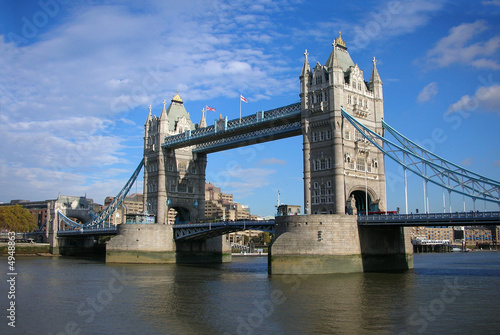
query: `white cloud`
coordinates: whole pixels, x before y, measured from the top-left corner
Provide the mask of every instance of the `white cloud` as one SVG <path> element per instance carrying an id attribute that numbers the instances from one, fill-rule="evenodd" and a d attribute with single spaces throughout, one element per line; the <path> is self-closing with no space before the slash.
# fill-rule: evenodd
<path id="1" fill-rule="evenodd" d="M 17 197 L 44 198 L 56 197 L 55 189 L 71 194 L 87 189 L 89 185 L 104 185 L 98 190 L 113 195 L 123 186 L 135 167 L 134 158 L 126 151 L 132 146 L 140 156 L 143 131 L 130 111 L 140 107 L 146 113 L 148 105 L 159 103 L 179 89 L 184 101 L 190 101 L 224 97 L 237 97 L 241 90 L 254 101 L 296 91 L 296 75 L 284 60 L 289 55 L 275 48 L 269 51 L 261 46 L 281 37 L 276 31 L 272 17 L 273 13 L 291 10 L 289 1 L 258 1 L 251 1 L 252 6 L 227 2 L 191 1 L 187 3 L 145 2 L 135 9 L 131 3 L 127 7 L 120 2 L 109 1 L 104 4 L 79 4 L 58 13 L 66 16 L 54 24 L 40 29 L 37 36 L 25 43 L 10 39 L 8 35 L 0 35 L 0 139 L 2 143 L 0 154 L 5 157 L 0 172 L 4 181 L 1 202 Z M 35 197 L 34 189 L 45 190 L 47 195 Z M 130 171 L 117 176 L 124 163 Z M 15 188 L 9 181 L 21 178 Z"/>
<path id="2" fill-rule="evenodd" d="M 484 20 L 478 20 L 472 23 L 464 23 L 458 26 L 451 28 L 448 35 L 437 42 L 434 48 L 427 52 L 426 63 L 431 66 L 445 67 L 455 63 L 470 65 L 479 68 L 500 69 L 500 64 L 496 61 L 497 57 L 497 52 L 500 47 L 500 36 L 495 36 L 485 40 L 480 40 L 480 34 L 489 29 L 489 28 Z"/>
<path id="3" fill-rule="evenodd" d="M 236 199 L 243 199 L 253 194 L 254 191 L 270 184 L 271 182 L 270 176 L 276 173 L 276 170 L 271 169 L 253 168 L 243 168 L 239 165 L 234 168 L 221 173 L 226 176 L 226 182 L 221 186 L 225 191 L 233 193 Z"/>
<path id="4" fill-rule="evenodd" d="M 414 32 L 418 28 L 426 25 L 432 16 L 441 10 L 445 2 L 442 0 L 418 0 L 414 1 L 387 1 L 380 4 L 378 8 L 368 12 L 362 24 L 351 25 L 347 23 L 346 25 L 353 34 L 350 45 L 353 49 L 364 48 L 374 41 L 385 41 L 386 39 L 395 37 Z"/>
<path id="5" fill-rule="evenodd" d="M 433 98 L 433 97 L 437 95 L 438 91 L 438 86 L 436 82 L 431 82 L 422 89 L 417 98 L 417 101 L 420 103 L 426 102 Z"/>
<path id="6" fill-rule="evenodd" d="M 480 2 L 484 5 L 489 5 L 500 6 L 500 0 L 489 0 L 485 1 L 487 0 Z"/>
<path id="7" fill-rule="evenodd" d="M 482 86 L 476 91 L 474 95 L 465 95 L 461 97 L 458 101 L 453 104 L 449 106 L 447 114 L 459 111 L 466 111 L 470 112 L 472 111 L 495 112 L 500 114 L 500 86 L 495 84 L 491 86 Z"/>
<path id="8" fill-rule="evenodd" d="M 261 165 L 286 165 L 286 161 L 280 159 L 274 158 L 270 158 L 266 159 L 260 160 L 258 164 Z"/>
<path id="9" fill-rule="evenodd" d="M 468 166 L 472 165 L 473 161 L 473 159 L 469 157 L 469 158 L 464 159 L 461 163 L 462 166 Z"/>

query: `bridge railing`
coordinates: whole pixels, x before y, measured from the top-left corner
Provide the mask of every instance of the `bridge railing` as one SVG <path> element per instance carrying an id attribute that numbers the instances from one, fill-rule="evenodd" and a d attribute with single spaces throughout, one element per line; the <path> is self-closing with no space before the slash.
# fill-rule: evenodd
<path id="1" fill-rule="evenodd" d="M 59 230 L 57 233 L 58 236 L 62 236 L 66 235 L 68 236 L 83 235 L 102 234 L 109 233 L 113 233 L 117 232 L 117 228 L 118 227 L 114 226 L 103 228 L 101 228 L 93 226 L 94 227 L 88 227 L 70 230 Z"/>
<path id="2" fill-rule="evenodd" d="M 408 214 L 387 214 L 363 215 L 358 215 L 358 221 L 363 221 L 367 222 L 374 221 L 396 221 L 425 220 L 446 220 L 475 219 L 500 219 L 500 212 L 494 211 L 496 212 L 468 212 L 446 213 L 430 213 Z"/>
<path id="3" fill-rule="evenodd" d="M 173 227 L 175 229 L 187 228 L 208 227 L 212 227 L 237 226 L 246 226 L 250 227 L 254 226 L 274 224 L 275 220 L 241 220 L 239 221 L 219 221 L 215 222 L 191 223 L 182 223 L 174 224 Z"/>

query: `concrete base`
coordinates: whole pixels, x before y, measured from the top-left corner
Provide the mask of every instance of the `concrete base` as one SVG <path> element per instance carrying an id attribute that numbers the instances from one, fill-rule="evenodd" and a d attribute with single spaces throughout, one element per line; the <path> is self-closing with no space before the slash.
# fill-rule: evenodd
<path id="1" fill-rule="evenodd" d="M 85 237 L 62 237 L 58 239 L 57 247 L 51 247 L 51 253 L 55 255 L 74 256 L 83 256 L 99 254 L 99 247 L 96 242 L 95 238 L 92 236 Z"/>
<path id="2" fill-rule="evenodd" d="M 348 215 L 305 215 L 301 216 L 286 216 L 276 217 L 275 225 L 276 237 L 269 250 L 268 273 L 273 274 L 320 274 L 407 270 L 413 268 L 413 251 L 408 230 L 400 227 L 358 227 L 356 216 Z"/>
<path id="3" fill-rule="evenodd" d="M 109 241 L 106 246 L 106 263 L 175 263 L 175 246 L 173 240 L 173 230 L 171 225 L 149 224 L 120 224 L 118 227 L 118 234 Z"/>
<path id="4" fill-rule="evenodd" d="M 365 272 L 372 272 L 395 271 L 407 270 L 413 268 L 413 248 L 408 228 L 396 227 L 375 227 L 359 226 L 359 232 L 361 249 L 363 260 L 363 268 Z"/>
<path id="5" fill-rule="evenodd" d="M 229 241 L 227 241 L 225 236 L 221 236 L 202 241 L 188 241 L 174 242 L 172 225 L 152 224 L 122 224 L 118 226 L 118 234 L 109 241 L 106 246 L 106 263 L 178 263 L 183 264 L 216 263 L 231 262 L 231 250 Z"/>
<path id="6" fill-rule="evenodd" d="M 219 263 L 230 262 L 232 258 L 231 253 L 231 249 L 229 241 L 226 238 L 226 236 L 219 236 L 207 240 L 199 241 L 182 241 L 176 242 L 176 262 L 180 264 L 189 264 L 212 263 Z"/>
<path id="7" fill-rule="evenodd" d="M 268 269 L 269 274 L 317 274 L 340 273 L 363 272 L 363 267 L 357 225 L 356 216 L 340 215 L 303 215 L 301 216 L 286 216 L 276 217 L 275 231 L 277 237 L 270 247 Z"/>

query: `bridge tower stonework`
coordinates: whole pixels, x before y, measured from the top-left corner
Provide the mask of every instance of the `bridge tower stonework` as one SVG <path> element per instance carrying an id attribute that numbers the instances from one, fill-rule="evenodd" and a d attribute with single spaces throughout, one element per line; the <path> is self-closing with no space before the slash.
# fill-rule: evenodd
<path id="1" fill-rule="evenodd" d="M 144 152 L 145 163 L 144 180 L 144 207 L 147 212 L 156 216 L 156 222 L 160 224 L 172 224 L 179 222 L 196 220 L 204 217 L 204 207 L 205 203 L 204 194 L 206 159 L 206 154 L 197 154 L 192 152 L 192 147 L 186 147 L 178 149 L 163 149 L 161 145 L 165 137 L 188 132 L 195 129 L 195 124 L 191 121 L 190 117 L 183 104 L 182 98 L 177 94 L 172 98 L 170 106 L 166 107 L 166 101 L 163 102 L 163 108 L 159 117 L 153 117 L 150 110 L 145 125 Z"/>
<path id="2" fill-rule="evenodd" d="M 355 117 L 366 126 L 383 136 L 382 120 L 384 116 L 382 83 L 374 57 L 371 78 L 367 83 L 364 79 L 363 71 L 352 61 L 340 32 L 333 44 L 333 49 L 324 66 L 318 63 L 311 70 L 306 49 L 304 64 L 300 75 L 303 145 L 304 187 L 304 216 L 276 218 L 276 240 L 272 245 L 268 271 L 275 274 L 298 273 L 323 273 L 402 269 L 412 267 L 411 245 L 403 228 L 386 229 L 381 232 L 375 229 L 358 228 L 356 214 L 377 211 L 386 211 L 386 202 L 384 156 L 382 152 L 372 145 L 342 117 L 341 108 Z"/>

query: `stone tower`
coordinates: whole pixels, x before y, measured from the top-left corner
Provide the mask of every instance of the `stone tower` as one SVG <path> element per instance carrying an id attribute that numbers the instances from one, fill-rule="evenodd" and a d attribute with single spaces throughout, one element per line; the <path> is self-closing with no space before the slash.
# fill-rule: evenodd
<path id="1" fill-rule="evenodd" d="M 318 63 L 311 70 L 306 49 L 304 65 L 300 77 L 302 115 L 304 166 L 304 198 L 305 214 L 350 214 L 355 211 L 350 204 L 355 204 L 356 211 L 385 211 L 386 196 L 385 191 L 384 156 L 380 151 L 364 139 L 341 115 L 341 108 L 358 119 L 361 123 L 380 134 L 384 134 L 381 122 L 384 115 L 383 107 L 382 82 L 378 73 L 374 59 L 370 82 L 364 81 L 363 72 L 352 60 L 340 32 L 333 44 L 333 49 L 325 65 Z"/>
<path id="2" fill-rule="evenodd" d="M 182 99 L 178 93 L 172 98 L 170 105 L 166 108 L 166 101 L 163 102 L 163 107 L 160 117 L 152 116 L 151 107 L 145 124 L 144 151 L 145 165 L 144 174 L 144 207 L 147 212 L 156 216 L 156 222 L 162 224 L 171 224 L 178 222 L 195 220 L 204 217 L 204 193 L 206 158 L 206 154 L 197 154 L 192 152 L 192 146 L 178 149 L 163 149 L 161 145 L 165 137 L 183 133 L 196 129 L 189 115 L 184 106 Z"/>

